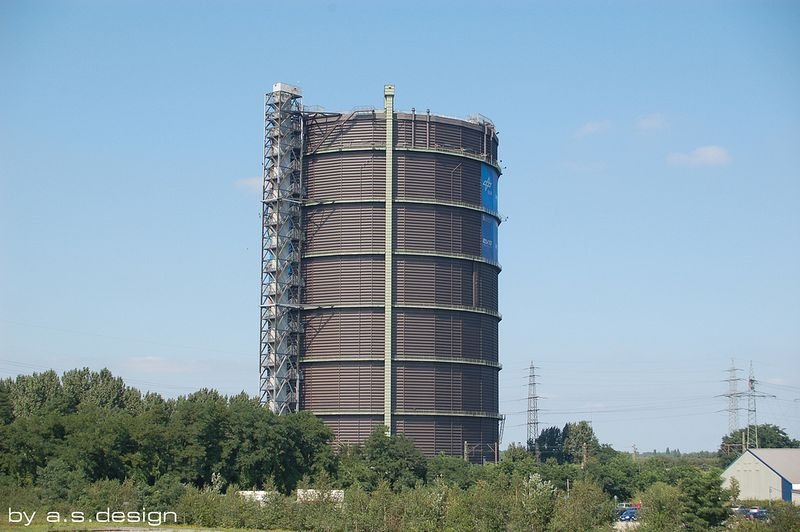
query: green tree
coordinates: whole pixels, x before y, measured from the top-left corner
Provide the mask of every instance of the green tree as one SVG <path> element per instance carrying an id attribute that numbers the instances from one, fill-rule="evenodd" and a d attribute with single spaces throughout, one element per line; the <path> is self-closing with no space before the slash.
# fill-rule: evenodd
<path id="1" fill-rule="evenodd" d="M 541 532 L 546 530 L 555 509 L 555 495 L 556 491 L 551 482 L 543 480 L 541 476 L 536 473 L 525 478 L 516 477 L 512 480 L 511 491 L 508 498 L 509 510 L 509 528 L 518 531 L 528 530 L 534 532 Z"/>
<path id="2" fill-rule="evenodd" d="M 528 452 L 525 447 L 517 446 L 512 443 L 503 454 L 499 466 L 499 471 L 509 477 L 516 475 L 526 477 L 534 473 L 537 469 L 537 465 L 535 457 L 532 453 Z"/>
<path id="3" fill-rule="evenodd" d="M 506 498 L 509 485 L 500 486 L 480 480 L 468 491 L 471 510 L 469 514 L 472 518 L 474 530 L 487 531 L 504 531 L 508 520 Z"/>
<path id="4" fill-rule="evenodd" d="M 138 415 L 132 416 L 131 423 L 129 429 L 131 438 L 135 441 L 134 448 L 128 457 L 129 464 L 136 479 L 150 485 L 175 468 L 174 448 L 170 437 L 169 422 L 171 409 L 169 403 L 156 394 L 147 394 L 142 403 L 142 407 Z"/>
<path id="5" fill-rule="evenodd" d="M 531 451 L 535 453 L 537 446 L 540 457 L 540 460 L 544 462 L 550 458 L 554 458 L 559 462 L 563 462 L 563 448 L 564 440 L 562 430 L 554 426 L 542 430 L 536 439 L 535 444 Z"/>
<path id="6" fill-rule="evenodd" d="M 377 488 L 379 480 L 378 475 L 375 470 L 371 468 L 364 457 L 364 451 L 362 446 L 344 445 L 339 449 L 338 458 L 338 467 L 337 474 L 340 486 L 345 488 L 358 487 L 365 491 L 370 492 Z"/>
<path id="7" fill-rule="evenodd" d="M 549 530 L 553 532 L 573 532 L 577 531 L 590 532 L 611 530 L 611 526 L 614 518 L 614 505 L 598 484 L 588 480 L 580 480 L 573 483 L 568 497 L 563 493 L 559 493 L 556 502 L 555 512 L 549 526 Z"/>
<path id="8" fill-rule="evenodd" d="M 0 473 L 9 476 L 21 484 L 33 482 L 36 478 L 38 469 L 46 466 L 48 460 L 60 451 L 65 432 L 64 422 L 60 415 L 52 413 L 42 415 L 17 417 L 12 423 L 5 425 L 0 425 Z"/>
<path id="9" fill-rule="evenodd" d="M 87 385 L 83 390 L 83 394 L 79 402 L 86 403 L 100 407 L 116 409 L 126 409 L 128 406 L 125 400 L 130 398 L 126 395 L 126 387 L 122 379 L 118 377 L 114 377 L 106 367 L 98 372 L 89 372 Z"/>
<path id="10" fill-rule="evenodd" d="M 13 385 L 12 379 L 0 379 L 0 425 L 10 424 L 13 419 L 13 412 L 11 400 L 11 388 Z"/>
<path id="11" fill-rule="evenodd" d="M 562 432 L 563 436 L 563 454 L 566 460 L 576 463 L 582 463 L 585 452 L 587 458 L 598 451 L 600 446 L 591 426 L 588 421 L 580 421 L 576 423 L 568 423 Z"/>
<path id="12" fill-rule="evenodd" d="M 707 471 L 694 470 L 679 481 L 678 486 L 682 495 L 681 499 L 683 511 L 682 520 L 687 530 L 698 531 L 705 531 L 720 525 L 730 516 L 726 504 L 729 499 L 729 494 L 721 488 L 722 481 L 720 469 L 715 468 Z"/>
<path id="13" fill-rule="evenodd" d="M 636 483 L 638 471 L 637 465 L 629 454 L 616 452 L 609 448 L 603 446 L 596 456 L 591 457 L 588 462 L 587 475 L 595 479 L 607 494 L 622 501 L 630 500 L 637 487 Z"/>
<path id="14" fill-rule="evenodd" d="M 427 479 L 432 480 L 439 479 L 443 482 L 449 485 L 458 487 L 465 490 L 472 482 L 470 473 L 471 465 L 461 458 L 440 454 L 428 460 L 427 469 Z"/>
<path id="15" fill-rule="evenodd" d="M 135 451 L 135 443 L 130 431 L 132 424 L 132 418 L 127 412 L 100 407 L 90 404 L 82 404 L 75 414 L 65 417 L 66 434 L 64 448 L 60 455 L 71 465 L 81 471 L 90 482 L 105 479 L 114 479 L 122 481 L 131 476 L 130 455 Z"/>
<path id="16" fill-rule="evenodd" d="M 20 417 L 50 413 L 61 413 L 65 411 L 66 407 L 62 386 L 59 378 L 55 371 L 49 370 L 41 373 L 34 373 L 30 375 L 19 375 L 10 388 L 10 399 L 14 417 Z"/>
<path id="17" fill-rule="evenodd" d="M 681 493 L 679 489 L 661 482 L 657 482 L 649 486 L 641 496 L 642 508 L 640 520 L 642 524 L 639 528 L 639 532 L 672 532 L 680 530 L 683 526 L 681 518 L 682 512 L 682 506 Z"/>
<path id="18" fill-rule="evenodd" d="M 364 457 L 369 467 L 375 471 L 379 479 L 388 481 L 394 490 L 398 490 L 403 487 L 413 487 L 418 480 L 424 480 L 426 476 L 426 460 L 419 450 L 417 450 L 412 441 L 400 434 L 390 436 L 386 434 L 386 428 L 382 426 L 376 426 L 364 444 Z"/>
<path id="19" fill-rule="evenodd" d="M 670 485 L 676 485 L 682 478 L 693 475 L 698 468 L 689 464 L 686 459 L 678 459 L 672 456 L 661 455 L 657 455 L 640 458 L 635 463 L 638 473 L 635 478 L 634 491 L 643 491 L 655 482 L 663 482 Z"/>
<path id="20" fill-rule="evenodd" d="M 169 422 L 169 434 L 175 450 L 175 469 L 185 481 L 191 482 L 197 486 L 210 484 L 212 474 L 220 467 L 222 455 L 222 447 L 228 425 L 226 400 L 215 390 L 203 389 L 186 397 L 179 397 Z"/>
<path id="21" fill-rule="evenodd" d="M 49 459 L 46 466 L 38 468 L 36 481 L 37 493 L 41 500 L 51 506 L 52 510 L 64 509 L 59 506 L 75 500 L 89 483 L 81 470 L 73 467 L 61 458 Z"/>
<path id="22" fill-rule="evenodd" d="M 529 458 L 533 457 L 533 455 L 526 447 L 518 446 L 512 442 L 507 449 L 502 453 L 502 459 L 510 461 L 523 461 Z"/>
<path id="23" fill-rule="evenodd" d="M 229 399 L 228 411 L 228 427 L 223 445 L 223 471 L 227 482 L 248 488 L 260 489 L 268 479 L 273 479 L 280 468 L 279 457 L 284 450 L 280 447 L 286 444 L 283 433 L 278 425 L 277 416 L 257 400 L 243 393 Z"/>
<path id="24" fill-rule="evenodd" d="M 277 417 L 281 431 L 282 442 L 278 443 L 281 452 L 275 477 L 275 481 L 281 491 L 288 492 L 295 488 L 299 480 L 306 475 L 314 479 L 321 475 L 331 476 L 335 471 L 335 458 L 330 444 L 333 438 L 332 432 L 323 422 L 306 410 L 288 415 Z"/>
<path id="25" fill-rule="evenodd" d="M 568 481 L 571 483 L 585 475 L 580 469 L 580 465 L 569 463 L 558 463 L 554 458 L 550 458 L 540 466 L 539 471 L 543 479 L 551 482 L 557 489 L 566 490 Z"/>

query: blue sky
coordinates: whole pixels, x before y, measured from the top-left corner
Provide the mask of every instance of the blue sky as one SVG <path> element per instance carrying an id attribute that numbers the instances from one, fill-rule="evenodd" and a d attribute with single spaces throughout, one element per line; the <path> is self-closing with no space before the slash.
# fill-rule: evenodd
<path id="1" fill-rule="evenodd" d="M 800 169 L 800 5 L 792 2 L 187 2 L 6 2 L 0 7 L 0 377 L 47 368 L 108 367 L 136 386 L 174 396 L 205 386 L 229 393 L 257 391 L 260 205 L 252 185 L 261 174 L 263 93 L 277 80 L 302 86 L 306 104 L 339 110 L 381 105 L 383 84 L 397 85 L 396 107 L 456 116 L 486 114 L 498 125 L 505 172 L 500 181 L 500 209 L 508 219 L 501 227 L 501 410 L 508 414 L 504 442 L 525 440 L 527 367 L 537 363 L 543 427 L 588 418 L 601 440 L 621 449 L 715 449 L 728 427 L 725 374 L 732 358 L 744 370 L 752 359 L 761 391 L 777 396 L 759 400 L 758 421 L 778 424 L 800 439 Z"/>

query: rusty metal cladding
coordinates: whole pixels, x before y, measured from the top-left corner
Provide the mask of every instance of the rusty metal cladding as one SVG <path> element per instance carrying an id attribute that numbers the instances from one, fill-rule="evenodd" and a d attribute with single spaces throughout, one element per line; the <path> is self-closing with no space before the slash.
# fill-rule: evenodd
<path id="1" fill-rule="evenodd" d="M 428 456 L 434 456 L 440 453 L 457 456 L 463 456 L 464 442 L 469 442 L 468 459 L 473 462 L 491 461 L 495 458 L 478 447 L 490 447 L 496 443 L 486 440 L 487 435 L 495 434 L 497 430 L 497 419 L 475 417 L 471 418 L 438 416 L 409 416 L 397 420 L 398 431 L 413 439 L 420 450 Z"/>
<path id="2" fill-rule="evenodd" d="M 309 255 L 318 254 L 337 254 L 375 250 L 379 253 L 383 252 L 385 239 L 384 230 L 385 225 L 383 205 L 367 204 L 330 204 L 305 208 L 303 223 L 306 233 L 305 253 Z"/>
<path id="3" fill-rule="evenodd" d="M 462 457 L 466 446 L 470 462 L 493 460 L 498 437 L 498 322 L 498 282 L 496 185 L 500 173 L 497 157 L 497 137 L 493 125 L 487 119 L 462 120 L 425 114 L 394 113 L 394 135 L 387 135 L 386 116 L 383 109 L 340 113 L 304 112 L 303 276 L 300 407 L 315 413 L 332 429 L 339 444 L 361 443 L 384 419 L 386 337 L 391 339 L 391 431 L 407 435 L 428 457 L 440 453 Z M 391 288 L 392 334 L 385 334 L 385 295 Z M 392 209 L 386 210 L 387 183 L 392 183 Z"/>
<path id="4" fill-rule="evenodd" d="M 440 154 L 399 152 L 397 156 L 396 187 L 396 197 L 402 199 L 424 198 L 447 202 L 453 202 L 480 205 L 481 189 L 475 187 L 475 182 L 481 180 L 481 165 L 480 161 Z"/>
<path id="5" fill-rule="evenodd" d="M 305 288 L 303 301 L 306 307 L 351 306 L 380 306 L 383 302 L 384 288 L 382 283 L 384 271 L 384 263 L 371 256 L 333 256 L 331 257 L 305 258 L 303 264 L 305 279 Z"/>
<path id="6" fill-rule="evenodd" d="M 359 411 L 368 412 L 377 404 L 381 404 L 384 392 L 382 362 L 356 362 L 327 361 L 323 363 L 307 364 L 304 370 L 304 407 L 318 413 L 326 413 L 355 412 Z"/>
<path id="7" fill-rule="evenodd" d="M 322 360 L 332 360 L 350 358 L 369 360 L 382 358 L 384 349 L 383 332 L 383 309 L 365 309 L 361 308 L 349 309 L 341 308 L 305 312 L 305 328 L 301 343 L 301 349 L 307 356 Z"/>
<path id="8" fill-rule="evenodd" d="M 309 202 L 318 201 L 343 200 L 362 200 L 366 198 L 372 198 L 383 199 L 385 191 L 385 155 L 380 152 L 343 152 L 320 154 L 312 158 L 306 159 L 304 171 L 306 176 L 311 175 L 314 179 L 306 180 L 306 194 Z"/>
<path id="9" fill-rule="evenodd" d="M 357 415 L 339 414 L 332 415 L 317 412 L 316 415 L 324 421 L 333 431 L 337 436 L 336 443 L 340 445 L 349 442 L 363 442 L 369 435 L 375 427 L 382 425 L 383 419 L 382 413 L 374 415 L 361 414 Z"/>
<path id="10" fill-rule="evenodd" d="M 468 358 L 488 364 L 497 364 L 498 346 L 498 334 L 497 319 L 491 316 L 465 312 L 422 309 L 405 309 L 396 319 L 396 357 L 409 358 L 432 357 L 457 360 Z"/>

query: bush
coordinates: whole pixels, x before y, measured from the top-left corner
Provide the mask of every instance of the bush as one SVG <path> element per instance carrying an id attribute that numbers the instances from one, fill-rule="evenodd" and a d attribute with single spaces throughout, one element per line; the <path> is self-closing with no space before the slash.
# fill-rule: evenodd
<path id="1" fill-rule="evenodd" d="M 295 505 L 295 511 L 296 521 L 295 526 L 303 530 L 309 530 L 330 532 L 343 529 L 343 517 L 340 503 L 332 499 L 325 491 L 321 491 L 318 499 L 311 501 L 297 502 Z"/>
<path id="2" fill-rule="evenodd" d="M 145 507 L 149 509 L 160 511 L 170 511 L 175 508 L 178 502 L 185 492 L 186 488 L 180 481 L 177 475 L 163 475 L 157 479 L 152 486 L 144 484 L 141 488 L 141 496 Z"/>
<path id="3" fill-rule="evenodd" d="M 382 521 L 370 513 L 370 503 L 371 497 L 360 485 L 356 484 L 345 492 L 345 498 L 342 510 L 342 519 L 345 529 L 356 532 L 376 530 L 380 530 L 382 525 Z"/>
<path id="4" fill-rule="evenodd" d="M 800 507 L 796 506 L 791 503 L 783 501 L 775 501 L 770 505 L 768 510 L 769 520 L 769 524 L 772 530 L 779 531 L 800 531 Z"/>
<path id="5" fill-rule="evenodd" d="M 133 481 L 128 479 L 123 482 L 116 480 L 99 480 L 85 487 L 78 500 L 78 505 L 87 515 L 103 511 L 139 511 L 142 507 L 142 501 Z"/>
<path id="6" fill-rule="evenodd" d="M 222 508 L 222 495 L 209 489 L 200 490 L 192 486 L 188 486 L 176 505 L 176 511 L 180 522 L 187 524 L 197 525 L 209 527 L 215 527 L 220 525 L 220 517 Z"/>
<path id="7" fill-rule="evenodd" d="M 545 531 L 552 518 L 555 507 L 555 489 L 551 483 L 542 479 L 537 473 L 524 478 L 515 477 L 512 482 L 509 504 L 510 508 L 509 523 L 511 530 Z"/>
<path id="8" fill-rule="evenodd" d="M 461 491 L 450 487 L 443 480 L 439 479 L 427 486 L 423 486 L 420 482 L 414 489 L 405 490 L 400 493 L 398 505 L 403 509 L 403 528 L 418 531 L 435 531 L 443 529 L 446 517 L 448 501 L 452 500 L 454 491 Z"/>
<path id="9" fill-rule="evenodd" d="M 71 466 L 61 459 L 50 459 L 45 467 L 38 468 L 36 481 L 37 491 L 42 502 L 47 504 L 52 510 L 63 512 L 67 511 L 71 501 L 75 501 L 86 488 L 88 482 L 81 471 Z"/>
<path id="10" fill-rule="evenodd" d="M 25 510 L 29 515 L 32 510 L 38 512 L 45 506 L 36 490 L 31 485 L 21 486 L 8 477 L 0 476 L 0 500 L 5 508 L 0 507 L 0 511 L 7 511 L 9 507 L 19 511 Z"/>

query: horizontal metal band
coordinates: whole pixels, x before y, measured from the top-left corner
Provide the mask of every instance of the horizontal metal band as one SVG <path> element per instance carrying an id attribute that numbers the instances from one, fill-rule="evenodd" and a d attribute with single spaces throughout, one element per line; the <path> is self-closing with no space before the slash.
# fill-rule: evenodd
<path id="1" fill-rule="evenodd" d="M 437 310 L 474 313 L 491 316 L 499 320 L 503 319 L 500 313 L 488 309 L 476 307 L 454 306 L 427 305 L 421 304 L 400 304 L 396 303 L 391 306 L 394 308 L 409 309 Z M 313 305 L 307 304 L 301 305 L 302 310 L 320 310 L 337 309 L 360 308 L 385 308 L 381 302 L 376 302 L 371 304 L 357 303 L 342 303 Z"/>
<path id="2" fill-rule="evenodd" d="M 502 173 L 502 169 L 496 162 L 492 162 L 479 155 L 464 151 L 442 148 L 428 148 L 395 146 L 393 151 L 401 151 L 442 154 L 474 160 L 492 166 L 497 170 L 500 176 Z M 320 149 L 311 154 L 305 154 L 305 157 L 312 157 L 316 155 L 343 152 L 372 151 L 385 151 L 385 144 L 376 144 L 374 145 L 356 145 L 344 147 Z"/>
<path id="3" fill-rule="evenodd" d="M 393 410 L 393 416 L 413 416 L 436 417 L 475 417 L 500 420 L 502 417 L 499 413 L 495 413 L 476 411 L 453 411 L 431 410 L 415 410 L 413 411 Z M 306 409 L 318 417 L 333 416 L 382 416 L 384 412 L 382 410 L 378 411 L 352 410 L 354 411 L 322 411 L 315 409 Z"/>
<path id="4" fill-rule="evenodd" d="M 502 417 L 499 413 L 495 413 L 476 411 L 453 411 L 431 410 L 420 410 L 408 411 L 396 410 L 393 415 L 400 416 L 421 416 L 444 417 L 477 417 L 493 419 L 501 419 Z"/>
<path id="5" fill-rule="evenodd" d="M 386 253 L 384 249 L 368 249 L 370 250 L 348 251 L 326 252 L 321 252 L 307 253 L 302 255 L 302 259 L 313 258 L 321 258 L 343 256 L 366 256 L 377 255 L 382 256 Z"/>
<path id="6" fill-rule="evenodd" d="M 394 203 L 419 204 L 428 205 L 436 205 L 454 208 L 461 208 L 476 211 L 491 216 L 497 220 L 499 225 L 503 221 L 499 212 L 495 211 L 476 205 L 464 202 L 448 202 L 434 199 L 418 198 L 400 198 L 394 200 Z"/>
<path id="7" fill-rule="evenodd" d="M 383 310 L 384 306 L 382 302 L 377 302 L 369 304 L 359 303 L 348 303 L 343 303 L 315 305 L 305 304 L 301 306 L 301 310 L 329 310 L 338 309 L 379 308 Z"/>
<path id="8" fill-rule="evenodd" d="M 502 317 L 500 313 L 492 310 L 478 307 L 454 306 L 429 305 L 419 304 L 400 304 L 394 303 L 394 308 L 424 309 L 452 311 L 467 312 L 481 314 L 491 316 L 501 321 Z"/>
<path id="9" fill-rule="evenodd" d="M 503 267 L 498 263 L 479 256 L 426 251 L 418 251 L 394 250 L 393 255 L 413 256 L 436 257 L 448 259 L 461 260 L 483 263 L 494 267 L 501 271 Z M 301 258 L 318 258 L 342 256 L 357 256 L 378 255 L 383 256 L 385 252 L 382 248 L 372 250 L 347 251 L 337 252 L 319 252 L 303 254 Z"/>
<path id="10" fill-rule="evenodd" d="M 420 198 L 395 198 L 392 203 L 431 205 L 459 208 L 480 212 L 491 216 L 497 220 L 499 225 L 503 221 L 500 213 L 480 206 L 464 202 L 447 202 L 434 199 Z M 385 198 L 381 197 L 365 197 L 361 198 L 327 200 L 307 201 L 303 203 L 303 206 L 309 207 L 342 204 L 385 203 Z"/>
<path id="11" fill-rule="evenodd" d="M 469 365 L 489 367 L 497 369 L 502 369 L 502 365 L 498 363 L 472 358 L 450 358 L 430 356 L 426 357 L 414 356 L 416 357 L 396 356 L 392 359 L 396 362 L 428 362 L 433 363 Z M 299 363 L 327 363 L 350 362 L 384 362 L 383 357 L 308 357 L 306 358 L 300 358 Z"/>
<path id="12" fill-rule="evenodd" d="M 371 416 L 383 418 L 384 410 L 365 410 L 343 411 L 319 411 L 314 409 L 306 408 L 305 410 L 310 412 L 319 417 L 326 416 Z"/>
<path id="13" fill-rule="evenodd" d="M 372 255 L 379 255 L 382 257 L 387 251 L 383 249 L 367 249 L 360 251 L 318 251 L 314 253 L 304 253 L 302 258 L 307 259 L 321 259 L 327 257 L 356 257 Z"/>

